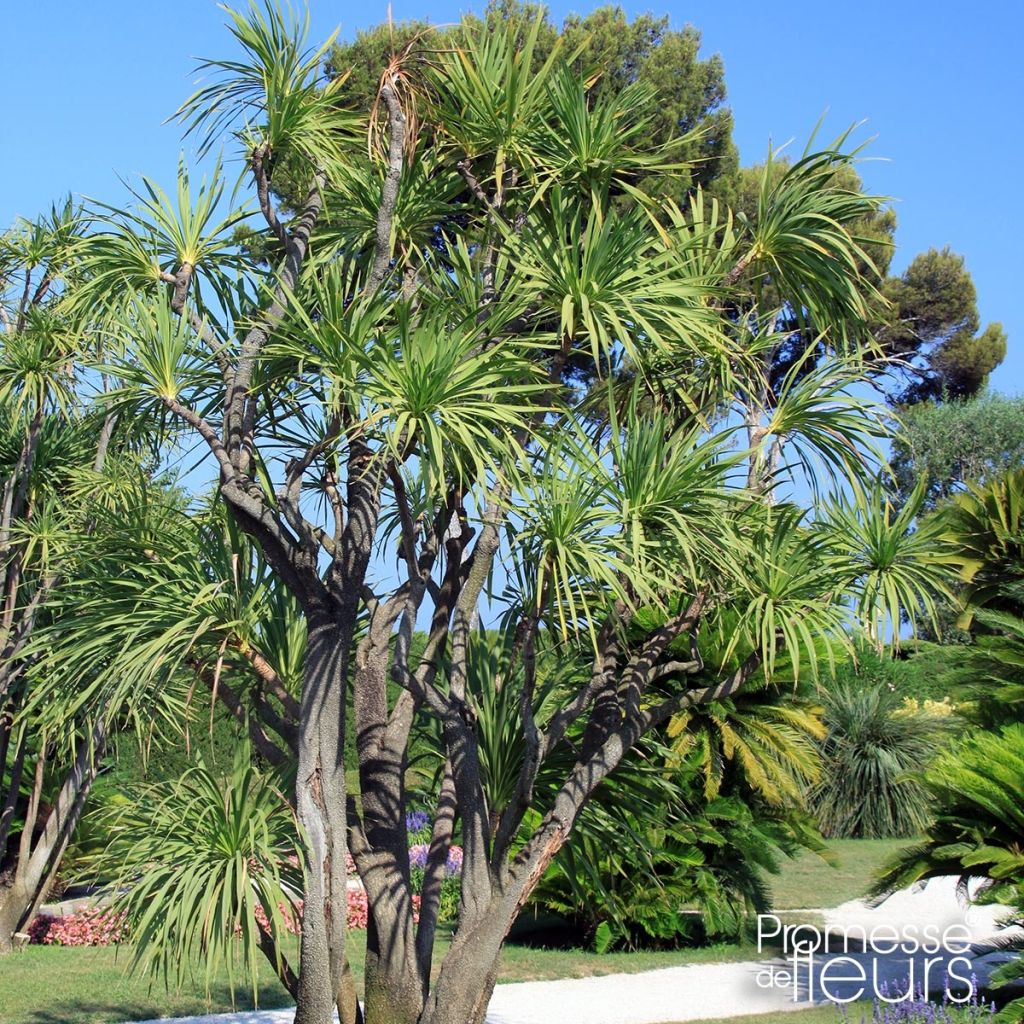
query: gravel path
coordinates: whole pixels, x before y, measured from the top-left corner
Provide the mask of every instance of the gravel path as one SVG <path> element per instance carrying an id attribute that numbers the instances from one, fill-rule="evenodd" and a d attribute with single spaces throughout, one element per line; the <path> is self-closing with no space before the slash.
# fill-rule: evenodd
<path id="1" fill-rule="evenodd" d="M 489 1007 L 486 1024 L 656 1024 L 807 1008 L 805 1003 L 793 1003 L 787 991 L 757 989 L 755 974 L 764 967 L 762 963 L 727 963 L 676 967 L 647 972 L 561 980 L 505 984 L 497 985 Z M 290 1009 L 178 1018 L 173 1024 L 291 1024 L 295 1013 Z"/>
<path id="2" fill-rule="evenodd" d="M 766 972 L 770 966 L 785 970 L 790 964 L 769 960 L 754 962 L 689 965 L 633 974 L 497 985 L 488 1010 L 487 1024 L 661 1024 L 806 1009 L 810 988 L 813 1001 L 821 1001 L 821 961 L 802 970 L 796 984 L 769 986 Z M 937 879 L 900 892 L 876 907 L 857 900 L 823 912 L 827 926 L 838 928 L 891 926 L 896 928 L 934 926 L 941 930 L 953 924 L 965 926 L 973 942 L 980 944 L 1000 933 L 999 907 L 965 907 L 957 898 L 954 879 Z M 850 952 L 850 958 L 865 965 L 869 979 L 873 969 L 879 978 L 899 987 L 912 972 L 921 978 L 925 953 L 911 955 L 898 951 L 886 956 Z M 179 1018 L 174 1024 L 292 1024 L 293 1010 L 275 1010 Z M 984 979 L 998 955 L 973 957 L 973 970 Z"/>

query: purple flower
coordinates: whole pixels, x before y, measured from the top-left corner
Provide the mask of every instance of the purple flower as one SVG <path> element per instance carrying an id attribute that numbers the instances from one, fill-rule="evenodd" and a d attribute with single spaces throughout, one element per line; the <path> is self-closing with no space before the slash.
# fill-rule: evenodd
<path id="1" fill-rule="evenodd" d="M 452 846 L 449 851 L 446 866 L 446 874 L 450 876 L 461 874 L 463 859 L 463 851 L 461 847 L 457 846 Z"/>
<path id="2" fill-rule="evenodd" d="M 426 827 L 429 823 L 429 815 L 424 810 L 415 810 L 406 814 L 406 827 L 409 832 L 418 832 Z"/>
<path id="3" fill-rule="evenodd" d="M 409 852 L 409 862 L 411 868 L 426 869 L 429 852 L 429 845 L 424 843 L 410 845 Z M 459 875 L 462 869 L 463 851 L 460 846 L 452 846 L 449 850 L 444 872 L 448 877 Z"/>

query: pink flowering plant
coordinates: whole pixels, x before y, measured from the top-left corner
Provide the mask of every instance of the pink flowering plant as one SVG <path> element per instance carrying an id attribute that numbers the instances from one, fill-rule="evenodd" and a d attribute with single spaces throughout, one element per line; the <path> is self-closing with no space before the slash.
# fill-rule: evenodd
<path id="1" fill-rule="evenodd" d="M 28 928 L 30 944 L 70 946 L 108 946 L 120 943 L 126 940 L 128 932 L 125 912 L 106 909 L 93 909 L 62 916 L 42 914 L 35 917 Z"/>
<path id="2" fill-rule="evenodd" d="M 349 930 L 363 930 L 367 928 L 369 911 L 367 894 L 363 888 L 360 886 L 347 889 L 347 926 Z M 283 928 L 288 934 L 299 935 L 301 931 L 303 900 L 298 900 L 291 903 L 282 903 L 279 907 L 282 917 Z M 257 908 L 255 914 L 257 921 L 268 934 L 272 925 L 261 908 Z M 420 896 L 413 895 L 414 918 L 418 920 Z"/>

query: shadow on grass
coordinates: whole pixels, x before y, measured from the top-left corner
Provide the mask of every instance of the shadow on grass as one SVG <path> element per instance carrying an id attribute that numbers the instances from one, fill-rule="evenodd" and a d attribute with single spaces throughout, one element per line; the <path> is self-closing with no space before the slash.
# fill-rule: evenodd
<path id="1" fill-rule="evenodd" d="M 14 1019 L 0 1017 L 7 1024 L 43 1024 L 126 1024 L 131 1021 L 148 1021 L 170 1016 L 176 1017 L 211 1016 L 227 1013 L 236 1015 L 232 1024 L 256 1024 L 262 1012 L 291 1008 L 293 1003 L 287 995 L 274 993 L 261 996 L 258 1008 L 254 1007 L 251 998 L 243 1000 L 238 992 L 232 1009 L 230 990 L 225 986 L 213 986 L 208 1002 L 204 996 L 193 996 L 171 990 L 162 1000 L 163 990 L 156 988 L 143 999 L 62 999 L 59 1004 L 38 1007 L 23 1013 Z"/>

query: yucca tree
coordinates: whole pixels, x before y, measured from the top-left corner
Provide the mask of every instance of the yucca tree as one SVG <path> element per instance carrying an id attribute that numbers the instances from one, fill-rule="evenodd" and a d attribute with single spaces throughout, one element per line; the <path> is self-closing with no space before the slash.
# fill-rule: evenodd
<path id="1" fill-rule="evenodd" d="M 93 531 L 95 508 L 120 501 L 120 482 L 141 468 L 136 447 L 116 430 L 116 417 L 103 407 L 102 398 L 90 400 L 81 387 L 83 366 L 94 361 L 96 340 L 91 332 L 78 332 L 64 305 L 73 291 L 84 222 L 80 211 L 67 201 L 34 222 L 21 222 L 0 238 L 0 610 L 0 953 L 6 952 L 47 893 L 95 778 L 109 726 L 109 708 L 93 706 L 83 715 L 65 707 L 56 725 L 40 720 L 28 653 L 36 627 L 51 620 L 50 602 L 76 568 L 75 539 Z"/>
<path id="2" fill-rule="evenodd" d="M 294 732 L 281 736 L 303 845 L 304 890 L 297 1021 L 324 1024 L 343 1000 L 346 852 L 353 856 L 370 901 L 364 1014 L 368 1023 L 482 1021 L 506 933 L 594 792 L 645 735 L 685 708 L 733 697 L 755 673 L 814 672 L 822 636 L 845 636 L 850 595 L 865 594 L 858 612 L 871 620 L 897 610 L 876 595 L 916 596 L 920 580 L 899 557 L 878 563 L 814 515 L 768 498 L 770 474 L 747 480 L 727 422 L 733 399 L 761 371 L 737 333 L 735 291 L 770 276 L 837 338 L 857 339 L 874 286 L 848 225 L 879 202 L 841 187 L 831 173 L 851 161 L 843 139 L 795 165 L 765 190 L 755 230 L 668 208 L 633 185 L 674 171 L 674 153 L 650 150 L 626 100 L 592 100 L 557 48 L 538 70 L 530 65 L 538 23 L 462 32 L 460 43 L 420 65 L 389 63 L 373 111 L 349 110 L 317 78 L 317 54 L 279 8 L 255 6 L 231 17 L 238 57 L 204 63 L 211 81 L 184 104 L 180 115 L 205 148 L 222 138 L 240 147 L 275 260 L 240 264 L 222 236 L 235 214 L 182 209 L 170 214 L 155 188 L 139 209 L 96 211 L 101 221 L 82 250 L 81 287 L 111 312 L 103 370 L 121 382 L 115 401 L 162 414 L 206 443 L 223 507 L 300 611 L 305 629 Z M 513 664 L 522 668 L 514 785 L 488 795 L 477 729 L 471 640 L 492 596 L 506 600 Z M 842 386 L 851 365 L 837 341 L 836 372 L 778 415 L 772 429 L 803 447 L 809 471 L 870 476 L 872 424 Z M 419 924 L 414 917 L 406 838 L 406 771 L 413 720 L 433 717 L 445 747 Z M 627 356 L 640 380 L 671 365 L 690 420 L 651 419 L 643 400 L 594 387 L 585 402 L 567 382 L 574 364 L 600 375 Z M 437 897 L 457 818 L 464 855 L 458 928 L 443 964 L 432 970 Z M 536 661 L 541 638 L 571 646 L 590 668 L 541 717 Z M 124 655 L 107 648 L 111 676 L 139 674 L 129 630 L 109 629 Z M 702 679 L 701 638 L 714 631 L 731 667 Z M 274 203 L 275 167 L 305 196 L 287 216 Z M 351 705 L 359 793 L 347 791 L 345 735 Z M 228 659 L 234 642 L 221 621 L 196 622 Z M 540 773 L 566 756 L 557 785 L 539 788 Z M 123 255 L 140 249 L 154 269 L 147 277 Z M 662 612 L 647 628 L 630 629 L 643 608 Z M 232 591 L 223 571 L 210 583 L 220 601 Z M 911 544 L 911 525 L 901 521 L 895 537 Z M 411 642 L 418 622 L 428 631 L 423 645 Z M 200 226 L 187 251 L 175 242 Z M 154 688 L 138 686 L 140 709 Z"/>

